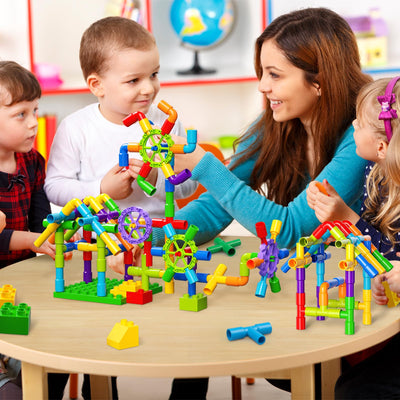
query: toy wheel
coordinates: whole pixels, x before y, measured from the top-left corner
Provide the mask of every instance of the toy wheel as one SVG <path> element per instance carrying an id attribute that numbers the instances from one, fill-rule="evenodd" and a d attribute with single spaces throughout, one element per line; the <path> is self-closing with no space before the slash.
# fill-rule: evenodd
<path id="1" fill-rule="evenodd" d="M 186 269 L 192 269 L 197 262 L 197 258 L 192 255 L 197 252 L 197 248 L 193 240 L 186 241 L 184 235 L 175 234 L 172 239 L 168 239 L 163 247 L 164 253 L 163 258 L 165 262 L 167 267 L 172 267 L 175 273 L 184 273 Z"/>
<path id="2" fill-rule="evenodd" d="M 172 160 L 173 154 L 170 148 L 175 144 L 169 135 L 162 135 L 160 130 L 156 129 L 151 129 L 148 134 L 144 134 L 140 143 L 141 148 L 139 152 L 144 162 L 149 162 L 151 167 L 160 167 L 163 165 L 168 164 Z M 155 161 L 155 159 L 159 159 L 161 161 Z"/>
<path id="3" fill-rule="evenodd" d="M 138 244 L 143 242 L 149 237 L 152 230 L 152 226 L 151 219 L 146 211 L 140 208 L 134 207 L 130 207 L 124 210 L 123 210 L 118 220 L 118 229 L 124 239 L 128 242 L 132 244 Z"/>

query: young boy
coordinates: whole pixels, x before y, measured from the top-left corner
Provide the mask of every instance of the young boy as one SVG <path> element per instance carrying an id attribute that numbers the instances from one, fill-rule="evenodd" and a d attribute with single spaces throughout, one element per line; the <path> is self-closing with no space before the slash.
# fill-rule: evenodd
<path id="1" fill-rule="evenodd" d="M 52 145 L 48 165 L 45 190 L 50 201 L 60 206 L 64 205 L 73 198 L 83 199 L 88 196 L 96 196 L 101 193 L 106 193 L 115 200 L 121 210 L 134 206 L 142 208 L 153 218 L 163 218 L 165 211 L 165 176 L 159 168 L 153 168 L 147 179 L 156 188 L 156 193 L 150 198 L 137 184 L 136 179 L 143 164 L 139 153 L 131 153 L 129 169 L 118 167 L 118 158 L 121 145 L 130 142 L 139 142 L 144 133 L 137 122 L 128 128 L 121 122 L 128 114 L 140 111 L 156 126 L 162 126 L 168 116 L 156 107 L 153 103 L 160 89 L 158 77 L 159 67 L 159 53 L 153 36 L 141 25 L 129 19 L 120 17 L 106 17 L 92 24 L 83 34 L 80 46 L 80 62 L 83 75 L 91 92 L 97 97 L 98 103 L 91 104 L 65 118 L 59 126 Z M 182 184 L 175 187 L 175 198 L 183 198 L 188 196 L 198 187 L 196 182 L 188 180 Z M 109 267 L 117 271 L 124 269 L 122 258 L 110 256 L 107 260 Z M 187 136 L 181 122 L 177 120 L 171 133 L 181 136 Z M 89 391 L 86 377 L 83 390 L 84 398 Z M 113 390 L 115 391 L 115 380 L 113 380 Z"/>
<path id="2" fill-rule="evenodd" d="M 6 214 L 6 227 L 0 234 L 0 269 L 8 265 L 35 256 L 36 252 L 48 254 L 54 258 L 55 252 L 55 246 L 47 243 L 39 249 L 35 247 L 33 243 L 43 230 L 42 220 L 51 212 L 48 200 L 43 189 L 45 174 L 45 162 L 42 156 L 32 148 L 36 136 L 38 105 L 41 94 L 40 86 L 33 74 L 15 62 L 3 60 L 0 64 L 0 209 Z"/>
<path id="3" fill-rule="evenodd" d="M 121 210 L 133 206 L 143 208 L 152 217 L 163 217 L 165 206 L 165 177 L 161 170 L 154 168 L 147 179 L 157 190 L 155 195 L 150 198 L 137 185 L 136 179 L 143 162 L 139 153 L 130 153 L 130 169 L 118 167 L 118 158 L 121 145 L 130 142 L 139 142 L 143 134 L 138 122 L 127 129 L 122 121 L 128 114 L 139 111 L 157 126 L 161 126 L 168 116 L 152 104 L 161 87 L 158 80 L 159 62 L 159 55 L 154 38 L 145 28 L 133 21 L 122 17 L 107 17 L 92 24 L 83 34 L 80 47 L 80 62 L 84 77 L 90 90 L 98 98 L 98 103 L 89 105 L 65 118 L 59 126 L 51 149 L 45 185 L 45 191 L 50 201 L 58 205 L 62 206 L 75 197 L 82 199 L 89 195 L 95 196 L 101 193 L 106 193 L 117 202 Z M 187 197 L 195 190 L 196 183 L 188 179 L 184 184 L 175 187 L 175 198 Z M 172 132 L 185 137 L 185 131 L 178 120 Z"/>
<path id="4" fill-rule="evenodd" d="M 32 73 L 15 62 L 9 61 L 0 61 L 0 209 L 5 213 L 0 215 L 0 269 L 14 263 L 35 256 L 35 252 L 45 253 L 55 258 L 55 246 L 47 242 L 39 250 L 33 244 L 43 230 L 42 221 L 51 212 L 50 205 L 43 189 L 45 174 L 45 162 L 42 156 L 32 148 L 36 136 L 38 107 L 41 90 L 39 83 Z M 21 366 L 19 361 L 0 354 L 0 399 L 22 399 L 21 379 L 20 372 Z M 68 374 L 49 374 L 49 397 L 55 399 L 62 399 L 65 383 L 68 378 Z"/>

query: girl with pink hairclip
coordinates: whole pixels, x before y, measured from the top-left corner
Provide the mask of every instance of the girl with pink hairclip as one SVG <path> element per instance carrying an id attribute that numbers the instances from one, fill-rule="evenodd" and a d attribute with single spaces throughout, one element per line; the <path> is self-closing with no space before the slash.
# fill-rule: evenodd
<path id="1" fill-rule="evenodd" d="M 392 270 L 375 278 L 372 283 L 372 294 L 377 305 L 385 305 L 388 301 L 381 281 L 386 280 L 391 290 L 400 295 L 400 139 L 400 76 L 393 78 L 379 79 L 364 86 L 358 95 L 356 109 L 357 119 L 353 121 L 356 152 L 360 157 L 370 161 L 366 168 L 366 179 L 364 187 L 364 197 L 360 215 L 351 210 L 326 180 L 322 182 L 325 192 L 319 188 L 320 183 L 312 181 L 307 190 L 307 200 L 310 207 L 314 209 L 316 216 L 321 223 L 332 220 L 349 220 L 364 234 L 370 236 L 372 242 L 385 257 L 394 265 Z M 400 364 L 398 358 L 400 354 L 400 334 L 397 334 L 377 350 L 373 355 L 348 369 L 344 368 L 344 372 L 336 384 L 335 399 L 363 399 L 400 398 Z"/>

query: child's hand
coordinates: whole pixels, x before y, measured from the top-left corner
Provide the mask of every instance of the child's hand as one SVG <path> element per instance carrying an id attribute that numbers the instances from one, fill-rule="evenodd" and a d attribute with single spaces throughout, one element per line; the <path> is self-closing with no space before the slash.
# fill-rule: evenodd
<path id="1" fill-rule="evenodd" d="M 30 248 L 33 252 L 42 254 L 46 254 L 50 256 L 54 261 L 55 258 L 56 250 L 56 246 L 47 240 L 38 248 L 33 243 L 40 235 L 41 234 L 35 233 L 31 233 L 33 234 L 35 238 L 34 239 Z"/>
<path id="2" fill-rule="evenodd" d="M 398 295 L 400 294 L 400 261 L 391 261 L 391 262 L 393 266 L 392 270 L 384 274 L 387 282 L 391 291 L 392 291 Z"/>
<path id="3" fill-rule="evenodd" d="M 125 274 L 125 272 L 124 253 L 122 252 L 115 256 L 111 255 L 107 257 L 107 267 L 120 274 Z M 141 264 L 141 255 L 143 250 L 137 245 L 133 245 L 133 250 L 132 248 L 133 256 L 133 266 L 140 266 Z"/>
<path id="4" fill-rule="evenodd" d="M 118 165 L 116 165 L 105 175 L 101 182 L 100 189 L 101 193 L 105 193 L 115 200 L 125 199 L 127 197 L 133 192 L 132 183 L 134 179 L 133 173 L 130 168 L 125 170 L 125 167 L 121 167 Z"/>
<path id="5" fill-rule="evenodd" d="M 338 220 L 348 220 L 355 225 L 359 219 L 358 214 L 353 211 L 343 200 L 338 194 L 334 188 L 330 185 L 325 178 L 322 183 L 322 184 L 327 194 L 322 193 L 321 189 L 317 195 L 316 193 L 314 206 L 315 214 L 318 220 L 322 223 L 322 222 Z M 318 184 L 314 185 L 317 187 Z"/>
<path id="6" fill-rule="evenodd" d="M 318 182 L 312 180 L 306 190 L 307 198 L 307 202 L 310 208 L 314 210 L 317 197 L 317 196 L 320 191 L 317 185 L 318 185 Z"/>
<path id="7" fill-rule="evenodd" d="M 107 267 L 120 274 L 125 274 L 124 254 L 125 253 L 119 253 L 117 256 L 111 255 L 106 258 L 107 263 Z"/>
<path id="8" fill-rule="evenodd" d="M 6 216 L 1 210 L 0 212 L 0 233 L 2 232 L 6 225 Z"/>
<path id="9" fill-rule="evenodd" d="M 139 175 L 139 173 L 144 163 L 142 160 L 134 159 L 130 159 L 129 162 L 129 169 L 131 176 L 136 180 Z M 157 168 L 152 168 L 150 172 L 146 178 L 145 178 L 147 182 L 148 182 L 154 186 L 156 185 L 158 174 Z M 154 160 L 157 161 L 159 160 Z"/>
<path id="10" fill-rule="evenodd" d="M 386 279 L 385 274 L 381 274 L 372 279 L 371 289 L 373 298 L 374 298 L 376 304 L 381 305 L 386 305 L 388 301 L 388 299 L 386 296 L 384 287 L 382 283 Z"/>

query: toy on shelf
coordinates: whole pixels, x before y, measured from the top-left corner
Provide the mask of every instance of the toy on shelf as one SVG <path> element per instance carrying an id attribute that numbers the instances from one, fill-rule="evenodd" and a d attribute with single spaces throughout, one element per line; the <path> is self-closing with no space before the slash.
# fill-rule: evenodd
<path id="1" fill-rule="evenodd" d="M 127 116 L 122 122 L 128 127 L 138 121 L 144 134 L 139 143 L 126 143 L 121 146 L 119 156 L 119 166 L 124 167 L 129 167 L 129 159 L 128 152 L 139 152 L 143 160 L 144 164 L 141 169 L 137 178 L 137 182 L 144 192 L 151 196 L 157 189 L 144 179 L 149 175 L 152 168 L 159 167 L 161 168 L 165 176 L 172 185 L 177 185 L 182 183 L 191 177 L 191 172 L 187 168 L 175 175 L 172 164 L 174 154 L 190 153 L 194 151 L 197 141 L 197 131 L 193 130 L 188 130 L 187 135 L 187 145 L 174 144 L 170 134 L 177 118 L 177 113 L 167 102 L 161 101 L 157 107 L 169 116 L 160 129 L 153 128 L 149 121 L 144 114 L 140 112 L 136 112 Z"/>
<path id="2" fill-rule="evenodd" d="M 136 325 L 131 321 L 125 320 L 127 319 L 122 319 L 120 322 L 116 323 L 107 338 L 107 344 L 110 346 L 120 350 L 139 346 L 139 330 L 138 325 Z"/>
<path id="3" fill-rule="evenodd" d="M 223 238 L 217 237 L 214 240 L 214 245 L 212 246 L 207 247 L 207 251 L 210 251 L 212 254 L 217 253 L 222 251 L 229 256 L 234 256 L 236 252 L 235 247 L 241 245 L 241 240 L 239 239 L 235 239 L 227 242 L 222 239 Z"/>
<path id="4" fill-rule="evenodd" d="M 281 289 L 279 280 L 276 275 L 277 265 L 280 259 L 287 257 L 290 252 L 286 249 L 278 249 L 276 242 L 276 238 L 280 232 L 282 222 L 278 220 L 273 220 L 271 226 L 271 238 L 267 240 L 267 231 L 264 222 L 260 222 L 256 223 L 256 232 L 261 241 L 259 253 L 247 261 L 247 266 L 251 269 L 258 268 L 261 278 L 257 286 L 255 295 L 258 297 L 265 297 L 267 286 L 267 279 L 269 279 L 272 293 L 278 293 Z"/>
<path id="5" fill-rule="evenodd" d="M 362 236 L 357 228 L 348 221 L 336 221 L 322 223 L 310 236 L 301 238 L 296 246 L 296 253 L 282 267 L 282 271 L 286 272 L 291 268 L 296 270 L 297 289 L 296 298 L 297 311 L 296 328 L 300 330 L 305 329 L 305 316 L 313 316 L 323 321 L 326 317 L 345 319 L 345 334 L 355 334 L 354 310 L 363 310 L 363 324 L 367 325 L 371 324 L 371 278 L 377 275 L 390 270 L 392 266 L 388 260 L 383 256 L 371 244 L 368 237 Z M 330 258 L 330 254 L 325 252 L 326 242 L 331 236 L 336 240 L 335 247 L 346 249 L 346 259 L 339 262 L 339 269 L 344 270 L 345 277 L 336 277 L 325 281 L 325 261 Z M 306 268 L 313 263 L 317 263 L 317 285 L 316 289 L 317 307 L 305 307 L 305 282 Z M 363 272 L 363 301 L 356 301 L 354 296 L 355 270 L 356 265 L 361 265 Z M 329 289 L 339 286 L 339 300 L 330 299 L 328 293 Z"/>
<path id="6" fill-rule="evenodd" d="M 389 36 L 388 26 L 386 22 L 381 16 L 380 10 L 377 8 L 371 8 L 369 14 L 369 15 L 351 17 L 345 18 L 354 32 L 355 33 L 360 55 L 360 59 L 362 67 L 370 67 L 383 66 L 387 64 L 388 44 L 388 34 Z"/>
<path id="7" fill-rule="evenodd" d="M 232 341 L 242 339 L 248 336 L 255 342 L 260 345 L 265 343 L 265 339 L 266 340 L 264 335 L 271 334 L 272 330 L 272 325 L 268 322 L 256 324 L 252 326 L 246 327 L 239 327 L 227 329 L 226 333 L 229 341 Z"/>

